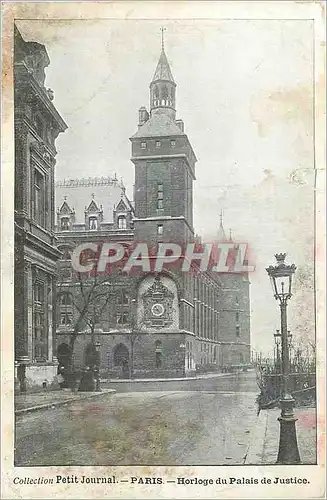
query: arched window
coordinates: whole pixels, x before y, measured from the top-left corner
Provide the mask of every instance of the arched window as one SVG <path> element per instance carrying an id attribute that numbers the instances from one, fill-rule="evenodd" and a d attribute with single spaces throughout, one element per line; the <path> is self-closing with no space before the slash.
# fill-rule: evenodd
<path id="1" fill-rule="evenodd" d="M 127 227 L 127 221 L 125 216 L 119 216 L 118 219 L 118 229 L 126 229 Z"/>
<path id="2" fill-rule="evenodd" d="M 127 367 L 128 367 L 129 359 L 129 352 L 127 348 L 124 344 L 121 343 L 114 347 L 114 357 L 113 355 L 114 366 L 122 366 L 124 367 L 127 363 Z"/>
<path id="3" fill-rule="evenodd" d="M 162 97 L 163 99 L 167 99 L 168 97 L 168 90 L 166 85 L 163 85 L 162 90 Z"/>
<path id="4" fill-rule="evenodd" d="M 63 305 L 72 305 L 72 298 L 71 294 L 67 292 L 63 292 L 60 296 L 60 304 Z"/>

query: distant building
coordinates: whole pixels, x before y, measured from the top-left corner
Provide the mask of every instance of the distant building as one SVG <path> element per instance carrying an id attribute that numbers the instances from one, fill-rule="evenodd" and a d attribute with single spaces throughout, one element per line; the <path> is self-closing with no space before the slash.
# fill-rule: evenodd
<path id="1" fill-rule="evenodd" d="M 15 26 L 14 65 L 14 100 L 15 152 L 15 314 L 14 322 L 15 340 L 16 379 L 23 391 L 38 387 L 48 387 L 54 383 L 57 372 L 57 364 L 55 338 L 55 323 L 56 319 L 54 309 L 55 281 L 58 259 L 61 253 L 57 250 L 54 230 L 54 177 L 56 149 L 55 142 L 60 132 L 64 132 L 67 126 L 53 104 L 53 91 L 45 88 L 45 69 L 50 62 L 45 46 L 35 42 L 25 42 Z"/>
<path id="2" fill-rule="evenodd" d="M 219 371 L 229 366 L 250 363 L 250 322 L 249 281 L 246 275 L 219 275 L 212 272 L 201 272 L 195 264 L 190 272 L 182 272 L 178 269 L 139 277 L 120 275 L 108 289 L 109 299 L 99 313 L 99 300 L 95 300 L 94 321 L 80 321 L 74 347 L 74 364 L 80 366 L 87 362 L 87 354 L 96 341 L 100 342 L 101 372 L 110 376 L 164 377 L 183 376 L 199 371 Z M 193 187 L 196 157 L 185 131 L 183 121 L 176 118 L 175 84 L 165 52 L 163 48 L 150 87 L 150 112 L 143 106 L 139 111 L 138 131 L 131 137 L 132 149 L 132 161 L 135 166 L 135 184 L 133 205 L 126 197 L 124 190 L 118 187 L 114 180 L 91 179 L 87 181 L 76 180 L 57 185 L 57 213 L 58 235 L 61 251 L 66 246 L 68 252 L 64 261 L 68 270 L 70 253 L 76 244 L 85 241 L 147 242 L 149 247 L 155 247 L 160 242 L 188 243 L 197 241 L 193 226 Z M 81 286 L 68 273 L 60 288 L 58 310 L 61 317 L 57 331 L 58 356 L 63 360 L 69 357 L 70 342 L 81 308 Z M 227 241 L 221 222 L 217 240 Z M 98 297 L 106 295 L 104 290 Z M 92 287 L 92 277 L 88 286 Z"/>

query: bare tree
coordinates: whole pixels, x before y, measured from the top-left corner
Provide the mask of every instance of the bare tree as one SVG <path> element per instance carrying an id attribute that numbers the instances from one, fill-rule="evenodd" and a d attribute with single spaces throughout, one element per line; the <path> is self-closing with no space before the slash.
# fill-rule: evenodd
<path id="1" fill-rule="evenodd" d="M 69 345 L 71 356 L 73 356 L 76 339 L 82 333 L 89 333 L 92 345 L 95 346 L 96 326 L 106 320 L 108 323 L 114 308 L 118 290 L 122 287 L 121 272 L 118 270 L 107 275 L 95 272 L 85 273 L 72 272 L 69 261 L 61 261 L 58 269 L 57 292 L 57 305 L 64 317 L 64 324 L 69 335 Z M 62 297 L 66 297 L 66 307 L 62 307 Z M 70 361 L 70 367 L 73 371 L 72 359 Z"/>

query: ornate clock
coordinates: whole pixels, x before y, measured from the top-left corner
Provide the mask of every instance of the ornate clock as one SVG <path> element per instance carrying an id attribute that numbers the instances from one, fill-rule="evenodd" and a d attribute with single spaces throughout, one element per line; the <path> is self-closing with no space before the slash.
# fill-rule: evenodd
<path id="1" fill-rule="evenodd" d="M 150 327 L 163 328 L 172 325 L 173 321 L 173 304 L 174 294 L 161 282 L 160 277 L 156 277 L 154 282 L 142 296 L 144 304 L 144 316 L 145 324 Z"/>
<path id="2" fill-rule="evenodd" d="M 151 311 L 154 316 L 159 317 L 163 315 L 165 311 L 164 305 L 160 303 L 156 303 L 152 305 L 151 310 Z"/>

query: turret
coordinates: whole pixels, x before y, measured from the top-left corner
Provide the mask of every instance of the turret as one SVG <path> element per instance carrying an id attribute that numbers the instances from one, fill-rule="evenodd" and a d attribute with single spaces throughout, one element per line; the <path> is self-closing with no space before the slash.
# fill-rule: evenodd
<path id="1" fill-rule="evenodd" d="M 163 37 L 162 40 L 162 49 L 158 63 L 151 83 L 150 84 L 150 110 L 151 114 L 162 113 L 168 114 L 173 120 L 175 119 L 176 109 L 175 92 L 176 86 L 172 74 L 164 49 Z"/>

